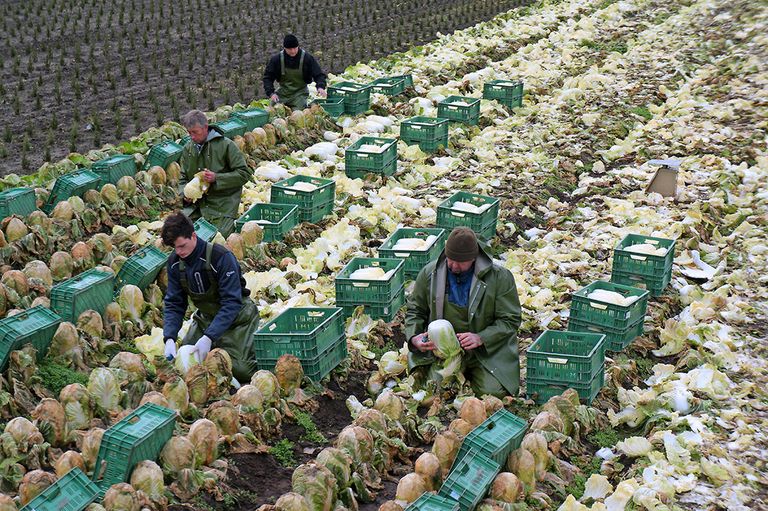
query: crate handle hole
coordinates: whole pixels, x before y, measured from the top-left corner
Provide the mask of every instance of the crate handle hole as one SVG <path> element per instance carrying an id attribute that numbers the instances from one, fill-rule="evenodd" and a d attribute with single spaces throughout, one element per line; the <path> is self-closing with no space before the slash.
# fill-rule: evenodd
<path id="1" fill-rule="evenodd" d="M 605 310 L 609 307 L 606 305 L 593 302 L 590 302 L 590 306 L 593 308 L 601 310 Z"/>
<path id="2" fill-rule="evenodd" d="M 323 317 L 325 314 L 325 312 L 321 311 L 309 311 L 308 314 L 309 317 Z"/>
<path id="3" fill-rule="evenodd" d="M 133 425 L 134 424 L 138 423 L 140 421 L 140 417 L 136 416 L 132 417 L 127 421 L 127 422 Z"/>

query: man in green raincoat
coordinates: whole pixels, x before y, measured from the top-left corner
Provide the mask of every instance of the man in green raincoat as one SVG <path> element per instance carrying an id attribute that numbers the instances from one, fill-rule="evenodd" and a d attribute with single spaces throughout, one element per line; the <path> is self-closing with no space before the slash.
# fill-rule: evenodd
<path id="1" fill-rule="evenodd" d="M 209 127 L 205 114 L 198 110 L 193 110 L 182 117 L 182 124 L 187 130 L 191 138 L 184 148 L 180 159 L 181 173 L 179 191 L 183 198 L 184 186 L 195 177 L 196 172 L 204 171 L 203 180 L 211 186 L 203 196 L 194 203 L 184 198 L 184 213 L 193 221 L 202 217 L 214 225 L 225 238 L 234 231 L 234 223 L 238 215 L 243 186 L 251 179 L 252 171 L 247 165 L 244 156 L 235 143 L 221 134 L 215 127 Z"/>
<path id="2" fill-rule="evenodd" d="M 283 42 L 283 49 L 277 54 L 272 56 L 268 62 L 263 75 L 263 85 L 267 96 L 275 103 L 280 102 L 293 109 L 306 109 L 309 93 L 307 85 L 315 81 L 319 98 L 326 97 L 326 77 L 316 59 L 310 54 L 300 47 L 297 37 L 292 34 L 287 34 Z M 275 90 L 275 81 L 279 82 L 279 89 Z"/>
<path id="3" fill-rule="evenodd" d="M 256 369 L 253 341 L 253 334 L 258 325 L 259 318 L 256 304 L 251 298 L 239 265 L 234 255 L 222 245 L 209 243 L 197 237 L 192 222 L 182 213 L 175 213 L 166 218 L 161 233 L 163 244 L 175 248 L 167 263 L 168 273 L 168 285 L 164 301 L 164 320 L 165 356 L 171 361 L 176 355 L 176 342 L 190 299 L 196 308 L 192 317 L 193 323 L 182 340 L 182 345 L 194 345 L 193 352 L 199 362 L 203 362 L 211 349 L 222 348 L 230 355 L 233 367 L 234 385 L 239 388 L 239 382 L 248 382 Z"/>
<path id="4" fill-rule="evenodd" d="M 408 300 L 405 321 L 405 332 L 409 347 L 408 368 L 426 381 L 440 381 L 437 364 L 432 364 L 437 360 L 432 352 L 436 346 L 427 338 L 428 323 L 443 318 L 451 323 L 463 350 L 462 370 L 477 396 L 488 394 L 496 396 L 517 395 L 519 388 L 519 357 L 516 333 L 521 323 L 521 309 L 513 275 L 508 270 L 493 263 L 492 259 L 479 246 L 474 231 L 465 227 L 458 227 L 451 232 L 441 255 L 422 269 L 416 279 L 413 291 Z"/>

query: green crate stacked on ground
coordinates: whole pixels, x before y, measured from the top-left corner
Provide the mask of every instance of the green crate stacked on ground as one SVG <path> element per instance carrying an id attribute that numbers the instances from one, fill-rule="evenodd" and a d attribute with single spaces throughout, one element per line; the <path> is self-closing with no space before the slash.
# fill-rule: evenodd
<path id="1" fill-rule="evenodd" d="M 347 81 L 342 81 L 329 86 L 327 91 L 328 99 L 344 99 L 344 113 L 348 115 L 356 115 L 366 112 L 370 107 L 370 100 L 371 86 Z"/>
<path id="2" fill-rule="evenodd" d="M 76 323 L 80 314 L 86 310 L 93 310 L 103 315 L 108 304 L 113 301 L 114 285 L 115 278 L 114 274 L 95 269 L 91 269 L 53 286 L 51 293 L 51 308 L 61 316 L 64 321 Z"/>
<path id="3" fill-rule="evenodd" d="M 572 294 L 568 330 L 604 333 L 606 335 L 607 349 L 611 351 L 621 351 L 643 332 L 643 326 L 647 307 L 649 292 L 645 290 L 604 281 L 597 281 Z M 617 292 L 626 298 L 636 297 L 630 305 L 620 305 L 588 297 L 594 290 L 603 290 Z"/>
<path id="4" fill-rule="evenodd" d="M 453 465 L 448 476 L 444 481 L 438 493 L 442 497 L 449 498 L 458 502 L 461 511 L 472 511 L 486 495 L 494 479 L 501 469 L 502 465 L 483 454 L 470 449 L 461 460 Z"/>
<path id="5" fill-rule="evenodd" d="M 460 190 L 438 205 L 436 226 L 449 232 L 456 227 L 462 226 L 469 227 L 480 237 L 487 240 L 493 238 L 496 234 L 496 228 L 500 203 L 499 199 L 487 196 L 474 194 Z M 470 204 L 479 208 L 486 207 L 484 211 L 477 213 L 460 209 L 454 209 L 454 204 L 459 202 Z"/>
<path id="6" fill-rule="evenodd" d="M 469 125 L 478 125 L 480 114 L 480 99 L 476 98 L 466 97 L 453 95 L 446 98 L 438 104 L 437 117 L 450 120 L 450 121 L 463 123 Z"/>
<path id="7" fill-rule="evenodd" d="M 395 96 L 403 93 L 406 87 L 404 78 L 400 77 L 385 77 L 374 80 L 370 84 L 371 88 L 371 92 L 376 93 L 384 94 L 388 96 Z"/>
<path id="8" fill-rule="evenodd" d="M 246 123 L 239 119 L 235 118 L 232 118 L 216 123 L 211 124 L 211 126 L 216 128 L 223 136 L 232 139 L 237 136 L 243 136 L 248 129 Z"/>
<path id="9" fill-rule="evenodd" d="M 218 231 L 216 227 L 202 217 L 194 222 L 193 226 L 197 236 L 207 242 L 211 242 L 214 238 Z"/>
<path id="10" fill-rule="evenodd" d="M 90 170 L 98 175 L 101 179 L 100 186 L 109 183 L 116 184 L 120 178 L 127 176 L 134 177 L 136 173 L 136 161 L 132 155 L 118 154 L 96 162 L 92 165 Z"/>
<path id="11" fill-rule="evenodd" d="M 128 481 L 132 471 L 139 462 L 146 460 L 156 460 L 164 446 L 174 433 L 177 413 L 171 409 L 151 403 L 146 403 L 126 416 L 107 430 L 103 435 L 92 479 L 97 484 L 102 495 L 111 485 Z"/>
<path id="12" fill-rule="evenodd" d="M 153 166 L 159 166 L 165 169 L 167 169 L 170 164 L 178 161 L 181 157 L 183 150 L 183 146 L 172 141 L 166 141 L 156 144 L 151 147 L 143 166 L 143 170 L 147 170 Z"/>
<path id="13" fill-rule="evenodd" d="M 91 189 L 98 189 L 100 186 L 101 178 L 95 173 L 89 170 L 84 169 L 80 169 L 60 176 L 57 178 L 46 202 L 42 209 L 46 214 L 50 214 L 58 202 L 68 199 L 73 196 L 81 196 L 87 191 Z"/>
<path id="14" fill-rule="evenodd" d="M 21 511 L 81 511 L 97 500 L 100 493 L 98 486 L 90 480 L 80 468 L 75 467 L 62 476 L 53 484 L 45 489 L 22 508 Z"/>
<path id="15" fill-rule="evenodd" d="M 338 273 L 335 279 L 336 305 L 344 310 L 344 316 L 351 316 L 356 308 L 360 305 L 364 306 L 365 313 L 376 319 L 392 320 L 397 312 L 403 305 L 405 300 L 404 283 L 404 261 L 400 259 L 370 258 L 355 257 Z M 353 279 L 349 277 L 360 268 L 381 268 L 385 273 L 392 272 L 390 276 L 385 280 Z"/>
<path id="16" fill-rule="evenodd" d="M 286 310 L 278 316 L 261 327 L 254 335 L 253 339 L 258 369 L 273 370 L 280 355 L 293 354 L 300 360 L 306 376 L 318 382 L 346 358 L 347 350 L 342 308 L 333 307 L 293 307 Z"/>
<path id="17" fill-rule="evenodd" d="M 299 222 L 299 207 L 293 204 L 283 204 L 259 203 L 254 205 L 239 218 L 235 222 L 235 231 L 239 233 L 247 222 L 252 221 L 256 221 L 263 228 L 263 241 L 270 242 L 282 240 L 286 234 L 296 226 Z"/>
<path id="18" fill-rule="evenodd" d="M 675 252 L 676 240 L 646 236 L 635 234 L 629 234 L 614 248 L 611 281 L 620 284 L 631 286 L 641 285 L 650 292 L 651 296 L 660 296 L 671 281 L 672 268 Z M 648 244 L 660 249 L 666 249 L 666 253 L 662 255 L 646 254 L 627 250 L 627 248 L 640 244 Z"/>
<path id="19" fill-rule="evenodd" d="M 590 404 L 602 386 L 604 379 L 605 352 L 607 347 L 605 334 L 596 333 L 560 331 L 547 330 L 541 334 L 528 349 L 527 354 L 526 394 L 531 399 L 535 394 L 537 404 L 542 404 L 552 396 L 561 394 L 569 388 L 576 390 L 581 400 Z"/>
<path id="20" fill-rule="evenodd" d="M 431 261 L 437 258 L 443 249 L 445 244 L 446 232 L 444 229 L 436 228 L 411 228 L 403 227 L 398 229 L 378 248 L 378 257 L 404 259 L 404 266 L 403 270 L 406 279 L 415 279 L 421 269 Z M 415 250 L 395 248 L 399 240 L 407 238 L 416 238 L 424 240 L 429 240 L 431 235 L 434 240 L 425 250 Z"/>
<path id="21" fill-rule="evenodd" d="M 484 84 L 483 95 L 483 99 L 492 100 L 496 100 L 508 108 L 518 107 L 522 106 L 523 89 L 523 85 L 522 81 L 516 80 L 493 80 Z"/>
<path id="22" fill-rule="evenodd" d="M 402 122 L 400 128 L 400 138 L 408 145 L 418 144 L 421 149 L 426 152 L 433 152 L 440 148 L 447 148 L 449 138 L 448 133 L 449 121 L 445 119 L 420 116 L 416 116 Z"/>
<path id="23" fill-rule="evenodd" d="M 0 220 L 15 215 L 24 218 L 37 209 L 36 202 L 36 195 L 33 188 L 14 188 L 0 192 Z"/>
<path id="24" fill-rule="evenodd" d="M 234 112 L 229 117 L 237 119 L 245 123 L 248 131 L 251 131 L 268 123 L 270 119 L 269 114 L 266 110 L 255 108 L 248 109 Z"/>
<path id="25" fill-rule="evenodd" d="M 32 344 L 37 351 L 37 355 L 40 359 L 45 356 L 55 333 L 62 319 L 57 313 L 43 306 L 38 305 L 15 315 L 0 320 L 0 371 L 4 371 L 11 352 L 20 348 L 28 343 Z"/>
<path id="26" fill-rule="evenodd" d="M 344 98 L 336 98 L 332 99 L 326 98 L 324 99 L 317 99 L 311 102 L 313 104 L 317 104 L 323 108 L 330 116 L 335 118 L 340 116 L 344 114 L 344 107 L 345 103 Z"/>
<path id="27" fill-rule="evenodd" d="M 528 427 L 527 421 L 502 408 L 493 414 L 469 433 L 464 439 L 452 467 L 457 467 L 464 457 L 471 452 L 481 453 L 500 465 L 504 466 L 510 453 L 520 446 Z"/>
<path id="28" fill-rule="evenodd" d="M 417 499 L 406 507 L 405 511 L 458 511 L 460 510 L 458 502 L 452 499 L 440 496 L 429 492 L 425 492 Z"/>
<path id="29" fill-rule="evenodd" d="M 397 171 L 397 139 L 369 136 L 363 136 L 356 142 L 348 147 L 345 152 L 345 174 L 352 179 L 363 178 L 370 173 L 391 176 Z M 376 146 L 380 152 L 372 152 L 368 146 Z"/>
<path id="30" fill-rule="evenodd" d="M 153 245 L 149 245 L 140 249 L 125 261 L 119 271 L 115 279 L 115 294 L 117 295 L 122 287 L 129 284 L 139 287 L 142 291 L 148 287 L 155 279 L 167 262 L 169 255 Z"/>
<path id="31" fill-rule="evenodd" d="M 270 202 L 277 204 L 296 204 L 299 208 L 299 217 L 301 222 L 317 222 L 333 212 L 335 197 L 335 184 L 333 180 L 300 175 L 292 177 L 278 182 L 271 185 L 270 194 Z M 296 183 L 307 183 L 316 187 L 313 191 L 306 191 L 294 188 Z"/>

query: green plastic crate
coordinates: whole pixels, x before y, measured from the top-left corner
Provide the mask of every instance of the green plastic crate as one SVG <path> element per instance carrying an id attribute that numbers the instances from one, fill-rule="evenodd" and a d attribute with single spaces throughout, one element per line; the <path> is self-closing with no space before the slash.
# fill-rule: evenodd
<path id="1" fill-rule="evenodd" d="M 143 170 L 147 170 L 153 166 L 159 166 L 165 169 L 172 163 L 178 161 L 181 157 L 183 150 L 183 146 L 172 141 L 165 141 L 160 143 L 153 145 L 150 150 L 143 166 Z"/>
<path id="2" fill-rule="evenodd" d="M 224 136 L 231 139 L 237 136 L 243 136 L 248 129 L 246 123 L 239 119 L 235 118 L 231 118 L 221 122 L 211 124 L 211 127 L 214 127 Z"/>
<path id="3" fill-rule="evenodd" d="M 500 201 L 495 198 L 471 193 L 460 190 L 441 203 L 437 209 L 437 227 L 443 228 L 450 232 L 453 228 L 461 226 L 469 227 L 479 236 L 484 239 L 489 239 L 495 237 Z M 478 207 L 490 205 L 485 211 L 478 213 L 464 211 L 453 209 L 453 205 L 458 202 L 468 203 Z"/>
<path id="4" fill-rule="evenodd" d="M 209 222 L 203 218 L 201 218 L 194 222 L 194 229 L 198 237 L 202 239 L 207 242 L 211 242 L 214 238 L 218 231 L 216 227 Z"/>
<path id="5" fill-rule="evenodd" d="M 258 203 L 260 204 L 255 204 L 238 219 L 235 222 L 235 230 L 239 233 L 244 225 L 249 221 L 258 221 L 263 230 L 264 241 L 267 242 L 282 240 L 285 234 L 295 227 L 299 222 L 299 211 L 298 206 L 291 204 Z"/>
<path id="6" fill-rule="evenodd" d="M 460 122 L 469 125 L 477 125 L 479 121 L 480 111 L 480 99 L 453 95 L 446 98 L 438 104 L 437 117 L 456 122 Z"/>
<path id="7" fill-rule="evenodd" d="M 550 381 L 556 383 L 589 383 L 598 372 L 603 369 L 605 361 L 606 339 L 605 334 L 595 333 L 545 330 L 527 350 L 527 378 Z"/>
<path id="8" fill-rule="evenodd" d="M 115 281 L 115 295 L 117 295 L 122 287 L 129 284 L 137 286 L 139 289 L 144 290 L 154 281 L 159 273 L 167 262 L 169 255 L 153 245 L 149 245 L 140 249 L 125 261 L 117 275 Z"/>
<path id="9" fill-rule="evenodd" d="M 127 176 L 134 177 L 136 173 L 136 161 L 132 155 L 118 154 L 96 162 L 91 167 L 91 171 L 97 174 L 101 178 L 100 185 L 102 186 L 108 183 L 116 184 L 120 178 Z"/>
<path id="10" fill-rule="evenodd" d="M 337 98 L 333 99 L 317 99 L 312 102 L 312 104 L 317 104 L 321 106 L 330 116 L 335 118 L 340 116 L 340 115 L 344 114 L 344 98 Z"/>
<path id="11" fill-rule="evenodd" d="M 569 318 L 568 325 L 568 330 L 575 332 L 587 332 L 604 334 L 606 338 L 606 348 L 608 351 L 619 352 L 623 351 L 634 339 L 643 334 L 644 330 L 644 322 L 642 319 L 636 323 L 625 328 L 621 329 L 612 328 L 604 326 L 594 325 L 586 321 L 582 321 L 574 318 Z"/>
<path id="12" fill-rule="evenodd" d="M 589 405 L 599 392 L 604 385 L 605 378 L 604 365 L 592 378 L 586 382 L 576 382 L 560 383 L 545 379 L 541 380 L 526 376 L 526 394 L 529 399 L 534 399 L 537 404 L 543 404 L 554 396 L 560 395 L 570 388 L 576 390 L 581 401 Z"/>
<path id="13" fill-rule="evenodd" d="M 293 307 L 287 309 L 278 316 L 267 323 L 256 331 L 253 336 L 257 360 L 276 360 L 283 354 L 292 354 L 303 360 L 310 360 L 322 353 L 340 337 L 344 335 L 344 321 L 341 308 L 336 307 Z"/>
<path id="14" fill-rule="evenodd" d="M 299 206 L 299 218 L 301 222 L 316 222 L 333 211 L 335 196 L 335 182 L 332 180 L 301 175 L 297 175 L 279 182 L 272 185 L 270 191 L 270 202 L 278 204 L 294 204 Z M 299 182 L 309 183 L 317 187 L 315 190 L 309 191 L 296 190 L 291 187 Z"/>
<path id="15" fill-rule="evenodd" d="M 365 180 L 369 178 L 375 179 L 380 176 L 391 176 L 395 174 L 398 168 L 398 160 L 394 159 L 386 165 L 382 171 L 378 172 L 371 170 L 354 170 L 347 167 L 345 169 L 345 174 L 351 179 L 361 179 Z"/>
<path id="16" fill-rule="evenodd" d="M 338 99 L 340 98 L 344 100 L 344 113 L 351 115 L 357 115 L 368 110 L 370 106 L 370 98 L 371 86 L 347 81 L 343 81 L 331 85 L 328 89 L 328 99 Z"/>
<path id="17" fill-rule="evenodd" d="M 14 188 L 0 192 L 0 221 L 10 216 L 15 215 L 24 218 L 37 209 L 35 192 L 33 188 Z"/>
<path id="18" fill-rule="evenodd" d="M 671 265 L 667 272 L 660 278 L 647 276 L 642 276 L 629 272 L 625 272 L 613 269 L 611 277 L 611 281 L 615 283 L 647 290 L 651 296 L 656 297 L 661 296 L 671 281 L 671 272 L 672 268 Z"/>
<path id="19" fill-rule="evenodd" d="M 321 353 L 314 357 L 309 358 L 298 356 L 306 376 L 313 381 L 318 382 L 331 372 L 335 368 L 347 357 L 347 344 L 345 335 L 343 333 Z M 257 355 L 257 369 L 273 370 L 277 362 L 277 358 L 262 358 Z"/>
<path id="20" fill-rule="evenodd" d="M 484 84 L 483 95 L 483 99 L 496 100 L 510 108 L 522 106 L 523 86 L 522 81 L 516 80 L 493 80 Z"/>
<path id="21" fill-rule="evenodd" d="M 676 244 L 676 240 L 646 236 L 635 234 L 629 234 L 620 241 L 614 249 L 613 256 L 612 281 L 622 284 L 632 285 L 631 281 L 644 284 L 654 297 L 662 294 L 664 289 L 670 282 Z M 636 253 L 626 250 L 628 247 L 642 243 L 653 245 L 659 248 L 667 248 L 667 253 L 662 256 Z"/>
<path id="22" fill-rule="evenodd" d="M 457 501 L 461 511 L 472 511 L 486 495 L 490 486 L 501 468 L 500 464 L 479 452 L 471 450 L 458 462 L 454 465 L 439 491 L 438 495 Z"/>
<path id="23" fill-rule="evenodd" d="M 145 403 L 106 431 L 102 439 L 92 479 L 98 485 L 102 496 L 111 485 L 128 481 L 134 466 L 144 460 L 156 460 L 162 449 L 173 433 L 177 415 L 174 410 L 151 403 Z"/>
<path id="24" fill-rule="evenodd" d="M 50 214 L 58 202 L 65 200 L 73 196 L 81 196 L 87 191 L 91 189 L 96 189 L 100 186 L 101 178 L 95 173 L 89 170 L 81 169 L 59 176 L 56 180 L 46 203 L 42 209 L 46 214 Z"/>
<path id="25" fill-rule="evenodd" d="M 91 269 L 54 286 L 51 291 L 51 308 L 59 314 L 63 321 L 76 323 L 80 314 L 86 310 L 93 310 L 103 315 L 108 304 L 113 301 L 114 283 L 115 278 L 113 274 L 95 269 Z"/>
<path id="26" fill-rule="evenodd" d="M 397 160 L 397 139 L 369 136 L 364 136 L 345 150 L 345 171 L 349 177 L 351 173 L 370 173 L 383 174 L 391 169 L 393 161 Z M 363 146 L 373 146 L 380 148 L 381 152 L 369 152 L 362 149 Z"/>
<path id="27" fill-rule="evenodd" d="M 372 93 L 377 93 L 384 94 L 388 96 L 395 96 L 404 92 L 406 87 L 404 78 L 400 77 L 385 77 L 374 80 L 370 84 Z"/>
<path id="28" fill-rule="evenodd" d="M 649 292 L 641 289 L 603 281 L 596 281 L 574 293 L 573 292 L 570 310 L 570 318 L 587 322 L 596 326 L 604 326 L 615 329 L 624 329 L 644 319 L 647 307 Z M 588 298 L 589 294 L 597 290 L 603 290 L 616 292 L 625 297 L 638 297 L 629 305 L 623 306 L 604 301 Z"/>
<path id="29" fill-rule="evenodd" d="M 36 348 L 39 360 L 43 358 L 47 352 L 53 336 L 62 320 L 60 316 L 48 308 L 38 305 L 13 316 L 0 320 L 0 371 L 4 371 L 9 358 L 10 352 L 19 349 L 25 344 L 30 343 Z"/>
<path id="30" fill-rule="evenodd" d="M 364 314 L 368 315 L 373 319 L 380 319 L 386 322 L 393 321 L 398 312 L 405 305 L 405 288 L 401 287 L 394 297 L 388 303 L 361 303 L 361 300 L 352 300 L 348 301 L 336 299 L 336 306 L 342 308 L 345 317 L 349 317 L 353 315 L 356 308 L 362 305 L 364 308 Z"/>
<path id="31" fill-rule="evenodd" d="M 404 85 L 406 88 L 415 86 L 414 85 L 413 78 L 412 74 L 409 73 L 407 74 L 391 76 L 390 78 L 395 79 L 403 79 L 404 83 Z"/>
<path id="32" fill-rule="evenodd" d="M 190 135 L 187 135 L 178 140 L 180 141 L 177 143 L 183 147 L 192 140 Z"/>
<path id="33" fill-rule="evenodd" d="M 459 511 L 459 503 L 452 499 L 443 497 L 429 492 L 425 492 L 416 500 L 406 507 L 405 511 Z"/>
<path id="34" fill-rule="evenodd" d="M 403 270 L 406 279 L 413 279 L 418 275 L 419 271 L 431 261 L 437 258 L 444 248 L 446 233 L 445 229 L 435 228 L 409 228 L 403 227 L 398 229 L 378 248 L 378 256 L 382 258 L 396 258 L 405 260 Z M 426 240 L 430 236 L 437 237 L 430 247 L 425 250 L 406 250 L 394 248 L 398 240 L 405 238 L 418 238 Z"/>
<path id="35" fill-rule="evenodd" d="M 465 455 L 470 452 L 480 453 L 502 466 L 506 464 L 509 454 L 520 446 L 528 427 L 527 421 L 502 408 L 471 431 L 464 439 L 452 467 L 458 467 Z"/>
<path id="36" fill-rule="evenodd" d="M 448 131 L 449 121 L 446 119 L 434 118 L 422 116 L 416 116 L 402 122 L 400 128 L 400 138 L 409 145 L 418 144 L 421 149 L 426 152 L 433 152 L 441 147 L 445 148 L 448 144 Z"/>
<path id="37" fill-rule="evenodd" d="M 336 301 L 351 302 L 359 301 L 358 305 L 367 304 L 388 304 L 399 294 L 404 284 L 404 260 L 395 258 L 374 258 L 354 257 L 336 276 L 335 281 Z M 350 275 L 359 269 L 369 267 L 379 267 L 385 272 L 393 271 L 392 275 L 386 280 L 373 280 L 351 279 Z"/>
<path id="38" fill-rule="evenodd" d="M 82 511 L 89 505 L 97 500 L 100 492 L 98 486 L 90 480 L 79 468 L 75 467 L 66 473 L 53 484 L 45 489 L 25 506 L 20 511 Z"/>
<path id="39" fill-rule="evenodd" d="M 265 109 L 254 108 L 233 112 L 230 117 L 239 120 L 246 124 L 247 131 L 251 131 L 268 123 L 270 119 L 269 114 Z"/>

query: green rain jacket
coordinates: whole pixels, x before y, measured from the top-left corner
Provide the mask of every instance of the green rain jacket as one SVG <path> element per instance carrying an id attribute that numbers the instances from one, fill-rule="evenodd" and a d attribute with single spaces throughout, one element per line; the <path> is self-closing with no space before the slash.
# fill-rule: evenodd
<path id="1" fill-rule="evenodd" d="M 199 152 L 196 144 L 190 140 L 184 147 L 180 161 L 182 171 L 179 186 L 179 193 L 183 195 L 183 188 L 193 178 L 196 173 L 206 168 L 216 173 L 216 179 L 206 194 L 195 203 L 185 207 L 184 213 L 194 220 L 203 217 L 217 227 L 225 238 L 234 230 L 234 222 L 238 217 L 238 210 L 244 184 L 250 180 L 252 172 L 246 163 L 245 157 L 234 142 L 220 134 L 214 127 L 210 128 L 208 138 L 203 144 Z"/>
<path id="2" fill-rule="evenodd" d="M 513 275 L 506 269 L 494 264 L 491 258 L 482 249 L 475 263 L 475 271 L 471 286 L 468 305 L 470 331 L 479 335 L 484 344 L 474 350 L 478 360 L 487 371 L 494 375 L 511 395 L 517 395 L 519 388 L 519 358 L 517 338 L 517 331 L 521 323 L 521 309 Z M 409 342 L 412 337 L 426 332 L 430 322 L 443 318 L 443 310 L 446 297 L 447 275 L 447 261 L 444 252 L 436 260 L 431 262 L 421 270 L 416 279 L 413 291 L 408 300 L 405 321 L 405 333 L 409 348 L 408 369 L 430 364 L 436 360 L 433 354 L 420 352 Z"/>

